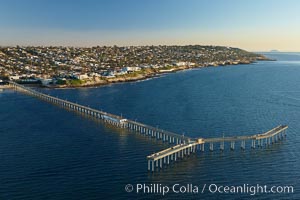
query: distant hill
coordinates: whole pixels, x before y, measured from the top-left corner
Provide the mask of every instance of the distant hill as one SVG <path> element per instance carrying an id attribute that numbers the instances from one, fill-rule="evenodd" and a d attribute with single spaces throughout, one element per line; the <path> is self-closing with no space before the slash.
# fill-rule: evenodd
<path id="1" fill-rule="evenodd" d="M 269 51 L 274 53 L 275 52 L 279 52 L 279 50 L 271 50 Z"/>

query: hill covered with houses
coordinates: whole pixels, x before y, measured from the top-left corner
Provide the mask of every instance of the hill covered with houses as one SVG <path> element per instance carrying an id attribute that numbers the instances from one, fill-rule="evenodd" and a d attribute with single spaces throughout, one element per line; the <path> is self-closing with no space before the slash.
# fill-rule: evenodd
<path id="1" fill-rule="evenodd" d="M 188 45 L 186 46 L 130 46 L 126 47 L 110 46 L 100 46 L 88 48 L 66 47 L 23 47 L 19 46 L 13 47 L 0 47 L 0 80 L 14 80 L 18 82 L 38 82 L 45 86 L 52 87 L 73 87 L 97 85 L 123 81 L 133 81 L 155 76 L 161 73 L 164 73 L 198 67 L 218 66 L 242 64 L 248 64 L 258 60 L 269 60 L 265 57 L 260 55 L 236 48 L 229 47 L 215 46 Z"/>

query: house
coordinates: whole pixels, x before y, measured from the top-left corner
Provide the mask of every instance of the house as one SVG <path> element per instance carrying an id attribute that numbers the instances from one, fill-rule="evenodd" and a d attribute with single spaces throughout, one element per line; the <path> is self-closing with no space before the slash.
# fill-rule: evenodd
<path id="1" fill-rule="evenodd" d="M 122 70 L 117 70 L 113 73 L 116 75 L 123 75 L 127 74 L 127 72 Z"/>
<path id="2" fill-rule="evenodd" d="M 151 68 L 151 66 L 149 65 L 141 65 L 140 68 L 143 69 Z"/>
<path id="3" fill-rule="evenodd" d="M 161 65 L 152 65 L 152 68 L 156 69 L 164 67 Z"/>
<path id="4" fill-rule="evenodd" d="M 43 86 L 44 85 L 45 86 L 53 83 L 53 79 L 40 79 L 40 80 Z"/>
<path id="5" fill-rule="evenodd" d="M 75 76 L 73 77 L 80 80 L 87 79 L 90 77 L 86 74 L 76 74 L 72 76 Z"/>
<path id="6" fill-rule="evenodd" d="M 16 75 L 12 76 L 10 76 L 9 79 L 12 80 L 19 80 L 20 78 L 20 76 Z"/>
<path id="7" fill-rule="evenodd" d="M 102 76 L 98 73 L 93 72 L 88 74 L 90 77 L 100 77 Z"/>
<path id="8" fill-rule="evenodd" d="M 196 65 L 196 63 L 190 62 L 186 63 L 189 64 L 187 65 L 191 67 Z"/>
<path id="9" fill-rule="evenodd" d="M 188 64 L 185 62 L 176 62 L 175 65 L 178 66 L 186 66 Z"/>
<path id="10" fill-rule="evenodd" d="M 139 67 L 126 67 L 122 68 L 122 71 L 129 73 L 132 72 L 139 71 L 142 69 Z"/>
<path id="11" fill-rule="evenodd" d="M 104 73 L 103 71 L 103 76 L 107 78 L 114 78 L 115 76 L 115 72 L 113 71 L 105 71 Z"/>

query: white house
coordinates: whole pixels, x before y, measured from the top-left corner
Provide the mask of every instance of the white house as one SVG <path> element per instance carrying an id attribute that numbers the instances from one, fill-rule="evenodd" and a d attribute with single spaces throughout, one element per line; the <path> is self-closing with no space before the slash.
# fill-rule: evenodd
<path id="1" fill-rule="evenodd" d="M 53 80 L 52 79 L 40 79 L 40 80 L 43 86 L 44 85 L 50 85 L 48 84 L 53 83 Z"/>
<path id="2" fill-rule="evenodd" d="M 19 80 L 20 78 L 20 76 L 16 75 L 12 76 L 10 76 L 9 79 L 12 80 Z"/>
<path id="3" fill-rule="evenodd" d="M 123 70 L 121 71 L 132 72 L 139 71 L 142 69 L 139 67 L 125 67 L 121 69 Z"/>
<path id="4" fill-rule="evenodd" d="M 185 62 L 176 62 L 175 65 L 178 66 L 186 66 L 188 64 Z"/>
<path id="5" fill-rule="evenodd" d="M 87 74 L 92 77 L 101 77 L 101 75 L 97 73 L 94 72 Z"/>
<path id="6" fill-rule="evenodd" d="M 80 80 L 87 79 L 90 77 L 86 74 L 75 74 L 74 77 L 75 78 Z"/>
<path id="7" fill-rule="evenodd" d="M 178 62 L 174 64 L 177 66 L 195 66 L 195 63 L 191 62 Z"/>

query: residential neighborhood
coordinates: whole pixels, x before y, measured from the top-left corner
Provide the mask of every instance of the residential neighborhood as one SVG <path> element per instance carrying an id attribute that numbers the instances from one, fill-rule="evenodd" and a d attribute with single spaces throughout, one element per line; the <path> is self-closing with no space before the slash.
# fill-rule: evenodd
<path id="1" fill-rule="evenodd" d="M 102 84 L 113 82 L 136 80 L 154 76 L 160 73 L 175 71 L 189 68 L 226 65 L 251 63 L 257 60 L 262 60 L 267 59 L 263 56 L 248 52 L 237 48 L 214 46 L 187 45 L 189 46 L 130 46 L 126 47 L 110 46 L 98 46 L 89 48 L 69 47 L 45 47 L 41 46 L 37 47 L 23 47 L 19 46 L 13 47 L 0 47 L 0 80 L 13 80 L 21 82 L 39 81 L 43 86 L 84 86 Z"/>

